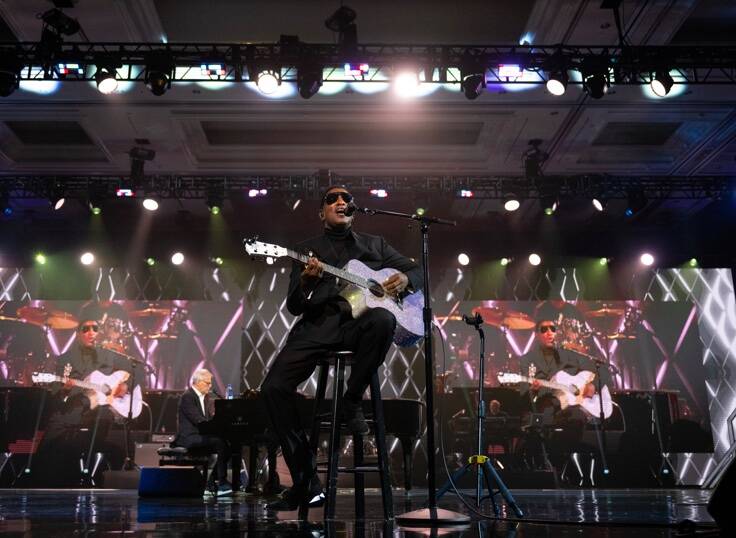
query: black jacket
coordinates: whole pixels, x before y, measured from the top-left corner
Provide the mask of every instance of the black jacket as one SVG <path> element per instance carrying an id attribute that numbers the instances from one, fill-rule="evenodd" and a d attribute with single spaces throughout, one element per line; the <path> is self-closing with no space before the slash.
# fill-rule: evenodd
<path id="1" fill-rule="evenodd" d="M 205 395 L 204 402 L 207 413 L 203 413 L 198 396 L 193 388 L 189 387 L 181 396 L 178 403 L 178 414 L 177 418 L 178 428 L 178 432 L 174 442 L 175 446 L 181 446 L 186 447 L 194 441 L 195 436 L 201 435 L 196 425 L 210 419 L 214 416 L 215 406 L 213 397 L 209 393 Z"/>
<path id="2" fill-rule="evenodd" d="M 64 376 L 65 370 L 69 370 L 68 376 L 73 379 L 83 380 L 93 372 L 98 371 L 106 375 L 121 370 L 131 373 L 131 378 L 127 380 L 128 391 L 132 392 L 134 387 L 143 383 L 145 376 L 144 365 L 137 365 L 134 373 L 131 363 L 124 357 L 103 348 L 94 348 L 90 350 L 84 350 L 78 345 L 74 344 L 69 350 L 58 358 L 57 365 L 57 375 Z M 82 400 L 86 407 L 89 407 L 89 401 L 84 394 L 86 389 L 75 387 L 66 390 L 61 383 L 55 383 L 52 387 L 53 393 L 60 393 L 70 403 L 78 399 Z M 135 378 L 131 379 L 134 374 Z"/>
<path id="3" fill-rule="evenodd" d="M 337 341 L 341 324 L 351 319 L 346 301 L 340 296 L 336 278 L 326 272 L 309 294 L 302 290 L 300 279 L 304 264 L 295 262 L 292 268 L 286 306 L 291 314 L 302 317 L 290 331 L 289 341 L 301 340 L 328 344 Z M 309 254 L 330 265 L 341 268 L 351 259 L 357 259 L 373 270 L 392 268 L 407 274 L 411 289 L 417 290 L 422 287 L 422 272 L 420 266 L 391 247 L 382 237 L 351 231 L 348 236 L 346 251 L 341 256 L 331 243 L 331 239 L 326 234 L 306 240 L 296 246 L 295 250 L 303 254 Z"/>

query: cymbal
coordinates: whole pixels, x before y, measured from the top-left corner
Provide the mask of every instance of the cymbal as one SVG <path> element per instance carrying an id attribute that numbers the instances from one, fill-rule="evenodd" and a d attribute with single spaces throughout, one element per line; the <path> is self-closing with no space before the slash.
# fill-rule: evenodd
<path id="1" fill-rule="evenodd" d="M 78 326 L 78 322 L 74 315 L 67 312 L 59 310 L 48 310 L 44 307 L 35 307 L 29 305 L 18 308 L 17 315 L 24 321 L 30 323 L 55 329 L 73 329 Z"/>
<path id="2" fill-rule="evenodd" d="M 157 333 L 149 336 L 146 338 L 155 340 L 158 339 L 174 339 L 178 338 L 178 335 L 174 334 Z"/>
<path id="3" fill-rule="evenodd" d="M 601 309 L 586 312 L 585 316 L 590 318 L 619 316 L 624 314 L 624 309 L 620 308 L 612 308 L 604 305 Z"/>
<path id="4" fill-rule="evenodd" d="M 634 334 L 632 335 L 619 333 L 615 333 L 615 334 L 608 335 L 605 337 L 609 340 L 632 340 L 637 338 L 638 337 Z"/>
<path id="5" fill-rule="evenodd" d="M 17 314 L 19 318 L 26 322 L 43 326 L 48 313 L 44 307 L 35 307 L 27 305 L 17 309 Z"/>
<path id="6" fill-rule="evenodd" d="M 132 311 L 128 314 L 132 317 L 143 317 L 164 316 L 168 315 L 171 311 L 170 309 L 153 307 L 152 306 L 141 310 Z"/>
<path id="7" fill-rule="evenodd" d="M 48 313 L 45 321 L 45 325 L 54 329 L 75 329 L 79 324 L 75 316 L 66 312 L 58 310 L 53 310 Z"/>
<path id="8" fill-rule="evenodd" d="M 506 311 L 500 324 L 510 329 L 519 330 L 533 329 L 536 324 L 530 316 L 522 312 L 514 311 Z"/>

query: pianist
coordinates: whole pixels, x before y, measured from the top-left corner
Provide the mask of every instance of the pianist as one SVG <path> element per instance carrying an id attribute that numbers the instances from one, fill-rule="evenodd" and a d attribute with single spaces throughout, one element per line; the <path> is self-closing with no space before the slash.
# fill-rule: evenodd
<path id="1" fill-rule="evenodd" d="M 197 425 L 212 418 L 215 410 L 214 399 L 210 392 L 212 385 L 212 375 L 207 369 L 198 369 L 193 375 L 190 388 L 185 391 L 180 398 L 178 406 L 178 432 L 173 445 L 190 449 L 197 448 L 207 449 L 217 454 L 216 472 L 218 485 L 217 496 L 226 496 L 232 494 L 232 489 L 227 479 L 227 463 L 230 456 L 230 448 L 225 440 L 215 435 L 201 435 Z"/>

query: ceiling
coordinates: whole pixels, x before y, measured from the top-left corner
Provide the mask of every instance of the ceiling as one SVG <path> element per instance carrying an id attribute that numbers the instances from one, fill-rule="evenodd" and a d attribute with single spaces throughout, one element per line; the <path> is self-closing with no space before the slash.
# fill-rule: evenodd
<path id="1" fill-rule="evenodd" d="M 511 87 L 492 86 L 474 102 L 444 88 L 418 99 L 400 99 L 389 90 L 370 94 L 348 87 L 332 95 L 327 91 L 307 100 L 295 95 L 274 100 L 243 84 L 225 84 L 216 89 L 205 84 L 177 83 L 162 97 L 153 96 L 140 82 L 115 95 L 103 96 L 90 83 L 26 85 L 0 102 L 0 174 L 127 174 L 130 169 L 128 151 L 137 144 L 156 150 L 155 160 L 146 163 L 145 173 L 218 174 L 311 174 L 327 168 L 337 175 L 523 175 L 522 156 L 534 138 L 550 156 L 544 165 L 544 174 L 689 175 L 732 174 L 736 168 L 736 93 L 731 86 L 688 86 L 680 95 L 654 99 L 642 86 L 615 87 L 601 100 L 590 99 L 576 86 L 561 97 L 550 96 L 541 86 L 515 91 Z M 348 4 L 356 10 L 359 42 L 366 44 L 514 44 L 525 40 L 533 44 L 614 45 L 618 40 L 613 14 L 597 0 L 470 0 L 450 2 L 442 0 L 351 0 Z M 298 35 L 304 42 L 331 43 L 336 38 L 322 22 L 341 4 L 336 0 L 237 1 L 165 0 L 80 0 L 64 12 L 79 20 L 89 42 L 276 42 L 282 34 Z M 621 11 L 625 37 L 633 45 L 736 43 L 736 8 L 730 0 L 624 0 Z M 37 14 L 54 6 L 50 0 L 5 0 L 0 3 L 0 40 L 38 41 L 41 29 Z M 470 211 L 476 216 L 498 210 L 498 201 L 477 201 Z M 702 209 L 702 201 L 670 203 L 683 214 Z"/>

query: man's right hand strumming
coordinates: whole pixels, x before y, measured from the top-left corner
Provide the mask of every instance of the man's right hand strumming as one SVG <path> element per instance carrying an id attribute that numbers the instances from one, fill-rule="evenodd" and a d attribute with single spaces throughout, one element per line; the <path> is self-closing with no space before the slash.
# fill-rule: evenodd
<path id="1" fill-rule="evenodd" d="M 316 258 L 310 257 L 307 264 L 301 274 L 301 285 L 303 290 L 307 291 L 313 288 L 321 277 L 323 272 L 323 264 Z"/>
<path id="2" fill-rule="evenodd" d="M 531 381 L 531 387 L 530 387 L 532 391 L 537 392 L 541 387 L 539 380 L 535 379 Z"/>

